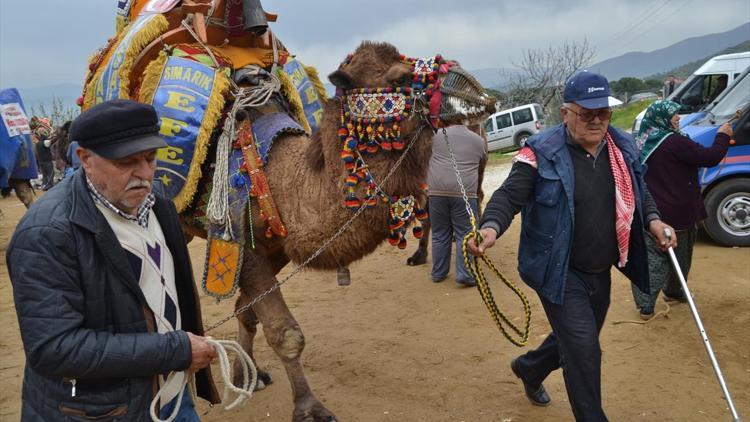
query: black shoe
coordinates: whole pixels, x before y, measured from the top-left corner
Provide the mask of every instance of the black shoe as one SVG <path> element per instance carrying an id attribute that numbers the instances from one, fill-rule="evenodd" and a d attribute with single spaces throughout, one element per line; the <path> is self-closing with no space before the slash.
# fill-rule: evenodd
<path id="1" fill-rule="evenodd" d="M 456 278 L 456 283 L 460 286 L 470 287 L 474 287 L 476 286 L 476 282 L 472 279 L 467 280 L 457 279 Z"/>
<path id="2" fill-rule="evenodd" d="M 548 406 L 551 400 L 543 385 L 536 387 L 531 386 L 523 379 L 517 366 L 517 358 L 512 360 L 511 365 L 511 369 L 515 376 L 522 380 L 524 387 L 526 396 L 533 405 L 540 406 Z"/>

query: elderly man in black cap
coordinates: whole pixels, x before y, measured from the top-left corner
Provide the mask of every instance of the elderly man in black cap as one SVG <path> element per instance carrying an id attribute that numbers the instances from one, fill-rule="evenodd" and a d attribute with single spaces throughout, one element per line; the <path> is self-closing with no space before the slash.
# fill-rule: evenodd
<path id="1" fill-rule="evenodd" d="M 95 106 L 80 115 L 70 127 L 71 138 L 79 143 L 77 153 L 83 168 L 54 188 L 30 208 L 17 227 L 7 251 L 7 261 L 27 361 L 23 386 L 22 420 L 112 419 L 150 421 L 149 406 L 158 389 L 162 389 L 161 418 L 172 413 L 186 377 L 194 376 L 197 394 L 213 403 L 219 400 L 208 367 L 216 352 L 204 337 L 200 309 L 188 252 L 173 203 L 151 192 L 157 149 L 166 145 L 159 135 L 158 117 L 151 106 L 128 100 L 113 100 Z M 184 394 L 176 421 L 199 421 L 189 394 Z"/>
<path id="2" fill-rule="evenodd" d="M 666 239 L 664 229 L 670 227 L 663 223 L 643 180 L 643 172 L 635 144 L 629 135 L 609 125 L 613 106 L 621 103 L 611 95 L 607 78 L 591 72 L 583 71 L 572 76 L 565 84 L 561 114 L 564 123 L 533 136 L 516 156 L 510 174 L 488 203 L 481 224 L 482 244 L 468 246 L 475 255 L 483 254 L 509 226 L 515 214 L 522 212 L 522 224 L 518 258 L 520 276 L 539 296 L 552 329 L 551 333 L 539 347 L 513 360 L 511 370 L 523 383 L 527 397 L 534 405 L 545 406 L 551 401 L 541 382 L 552 372 L 561 367 L 572 409 L 577 421 L 606 421 L 601 399 L 601 354 L 599 336 L 610 302 L 611 268 L 614 264 L 642 291 L 649 292 L 649 279 L 644 230 L 648 230 L 665 248 L 676 245 L 674 238 Z"/>

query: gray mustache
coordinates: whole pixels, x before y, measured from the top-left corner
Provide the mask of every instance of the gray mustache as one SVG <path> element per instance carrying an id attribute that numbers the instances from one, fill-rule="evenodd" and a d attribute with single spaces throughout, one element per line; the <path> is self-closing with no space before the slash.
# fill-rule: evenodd
<path id="1" fill-rule="evenodd" d="M 135 179 L 130 181 L 129 181 L 125 188 L 126 191 L 131 189 L 143 187 L 150 189 L 151 189 L 151 184 L 149 181 L 140 179 Z"/>

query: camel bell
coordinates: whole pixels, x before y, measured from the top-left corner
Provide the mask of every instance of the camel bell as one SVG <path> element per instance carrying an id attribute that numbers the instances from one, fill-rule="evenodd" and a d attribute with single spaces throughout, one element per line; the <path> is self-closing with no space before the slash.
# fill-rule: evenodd
<path id="1" fill-rule="evenodd" d="M 243 28 L 246 31 L 254 33 L 256 36 L 260 36 L 264 34 L 268 28 L 268 22 L 265 13 L 259 0 L 243 0 L 242 5 L 244 24 Z"/>

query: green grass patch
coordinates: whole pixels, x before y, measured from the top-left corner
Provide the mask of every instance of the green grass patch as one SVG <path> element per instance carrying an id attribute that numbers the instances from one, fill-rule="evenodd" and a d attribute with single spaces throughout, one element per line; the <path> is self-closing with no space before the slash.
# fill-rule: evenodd
<path id="1" fill-rule="evenodd" d="M 615 108 L 613 112 L 610 124 L 618 128 L 625 130 L 631 130 L 635 118 L 641 111 L 645 109 L 651 104 L 652 100 L 645 100 L 630 104 L 626 104 L 622 106 Z"/>
<path id="2" fill-rule="evenodd" d="M 497 152 L 488 152 L 488 163 L 496 163 L 509 162 L 514 157 L 517 152 L 516 150 L 508 152 L 503 153 Z"/>

